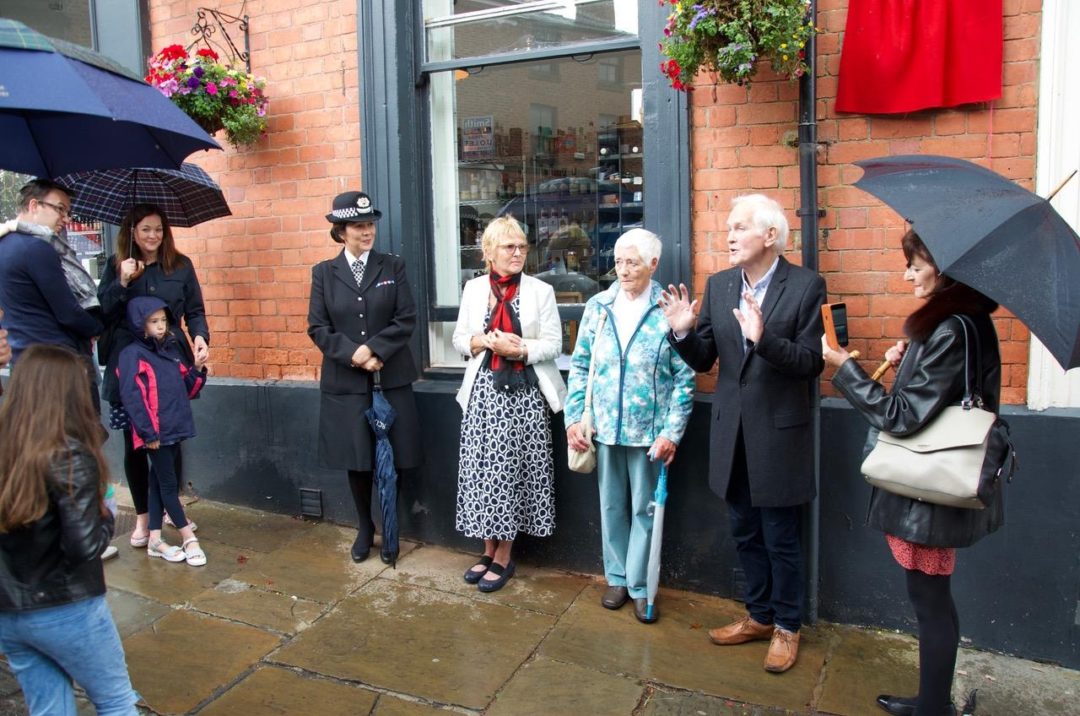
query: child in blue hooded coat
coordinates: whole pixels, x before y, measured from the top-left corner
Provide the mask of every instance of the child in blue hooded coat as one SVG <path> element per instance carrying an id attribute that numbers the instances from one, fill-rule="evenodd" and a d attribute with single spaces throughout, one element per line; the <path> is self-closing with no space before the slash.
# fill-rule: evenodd
<path id="1" fill-rule="evenodd" d="M 149 476 L 149 540 L 146 551 L 151 558 L 159 557 L 169 562 L 185 561 L 192 566 L 206 565 L 206 557 L 185 514 L 178 494 L 175 467 L 176 455 L 182 441 L 196 436 L 194 421 L 189 401 L 198 394 L 206 380 L 206 369 L 198 360 L 195 365 L 188 364 L 169 328 L 172 319 L 164 301 L 151 295 L 131 298 L 127 306 L 128 327 L 135 340 L 121 351 L 117 368 L 121 401 L 132 423 L 134 448 L 147 448 L 151 465 Z M 167 544 L 161 538 L 163 508 L 178 529 L 183 540 L 180 548 Z"/>

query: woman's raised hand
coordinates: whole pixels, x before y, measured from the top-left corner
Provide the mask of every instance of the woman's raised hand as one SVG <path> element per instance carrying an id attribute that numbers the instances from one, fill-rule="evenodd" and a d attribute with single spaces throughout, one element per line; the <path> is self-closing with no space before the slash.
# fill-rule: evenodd
<path id="1" fill-rule="evenodd" d="M 668 289 L 661 292 L 659 304 L 672 331 L 678 333 L 685 333 L 693 330 L 696 323 L 698 306 L 698 300 L 691 301 L 688 289 L 684 284 L 680 284 L 677 290 L 674 285 L 669 284 Z"/>
<path id="2" fill-rule="evenodd" d="M 898 367 L 906 350 L 907 345 L 906 341 L 900 340 L 893 346 L 888 349 L 885 354 L 885 359 L 891 364 L 894 369 Z"/>
<path id="3" fill-rule="evenodd" d="M 129 283 L 140 275 L 146 267 L 143 263 L 132 258 L 127 258 L 120 263 L 120 282 L 122 286 L 127 287 Z"/>

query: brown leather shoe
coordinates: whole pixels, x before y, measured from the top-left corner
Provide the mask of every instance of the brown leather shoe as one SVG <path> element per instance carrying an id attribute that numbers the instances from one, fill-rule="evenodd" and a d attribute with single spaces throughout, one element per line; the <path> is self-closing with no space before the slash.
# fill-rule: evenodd
<path id="1" fill-rule="evenodd" d="M 756 640 L 767 640 L 771 638 L 774 632 L 774 626 L 761 624 L 748 615 L 723 627 L 709 630 L 708 634 L 711 641 L 717 645 L 734 645 Z"/>
<path id="2" fill-rule="evenodd" d="M 628 590 L 626 586 L 609 586 L 606 590 L 601 600 L 602 606 L 608 609 L 616 610 L 622 607 L 629 599 Z"/>
<path id="3" fill-rule="evenodd" d="M 790 669 L 795 663 L 797 659 L 800 635 L 796 632 L 792 632 L 782 628 L 777 627 L 774 632 L 764 664 L 765 671 L 776 673 L 782 673 Z"/>

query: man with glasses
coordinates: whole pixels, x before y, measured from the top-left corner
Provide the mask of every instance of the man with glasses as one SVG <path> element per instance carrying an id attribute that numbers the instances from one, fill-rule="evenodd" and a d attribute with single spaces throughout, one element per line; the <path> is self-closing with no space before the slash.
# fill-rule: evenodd
<path id="1" fill-rule="evenodd" d="M 37 343 L 67 346 L 87 358 L 87 368 L 91 375 L 91 389 L 94 405 L 98 405 L 96 382 L 97 375 L 91 359 L 91 340 L 103 331 L 94 282 L 60 234 L 69 217 L 71 198 L 64 188 L 49 180 L 35 179 L 20 189 L 17 218 L 0 229 L 0 307 L 3 311 L 3 327 L 7 332 L 14 364 L 25 347 Z"/>

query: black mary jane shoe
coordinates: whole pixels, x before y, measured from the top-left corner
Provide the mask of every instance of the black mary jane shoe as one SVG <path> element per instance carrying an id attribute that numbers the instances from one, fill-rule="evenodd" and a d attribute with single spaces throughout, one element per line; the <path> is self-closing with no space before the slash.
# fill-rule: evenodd
<path id="1" fill-rule="evenodd" d="M 515 563 L 511 559 L 505 567 L 495 562 L 489 566 L 487 573 L 492 573 L 499 577 L 497 580 L 480 579 L 477 585 L 480 592 L 490 593 L 500 590 L 509 580 L 514 575 L 516 567 Z"/>
<path id="2" fill-rule="evenodd" d="M 351 557 L 353 562 L 358 563 L 365 561 L 368 557 L 371 549 L 371 539 L 366 535 L 362 534 L 358 534 L 351 548 Z"/>
<path id="3" fill-rule="evenodd" d="M 383 563 L 391 566 L 396 570 L 396 562 L 399 554 L 397 551 L 381 550 L 380 553 L 380 558 Z"/>
<path id="4" fill-rule="evenodd" d="M 464 573 L 463 577 L 465 582 L 469 584 L 477 584 L 488 570 L 493 560 L 492 556 L 484 555 L 477 562 Z M 480 571 L 474 569 L 479 566 L 484 566 L 484 570 Z"/>

